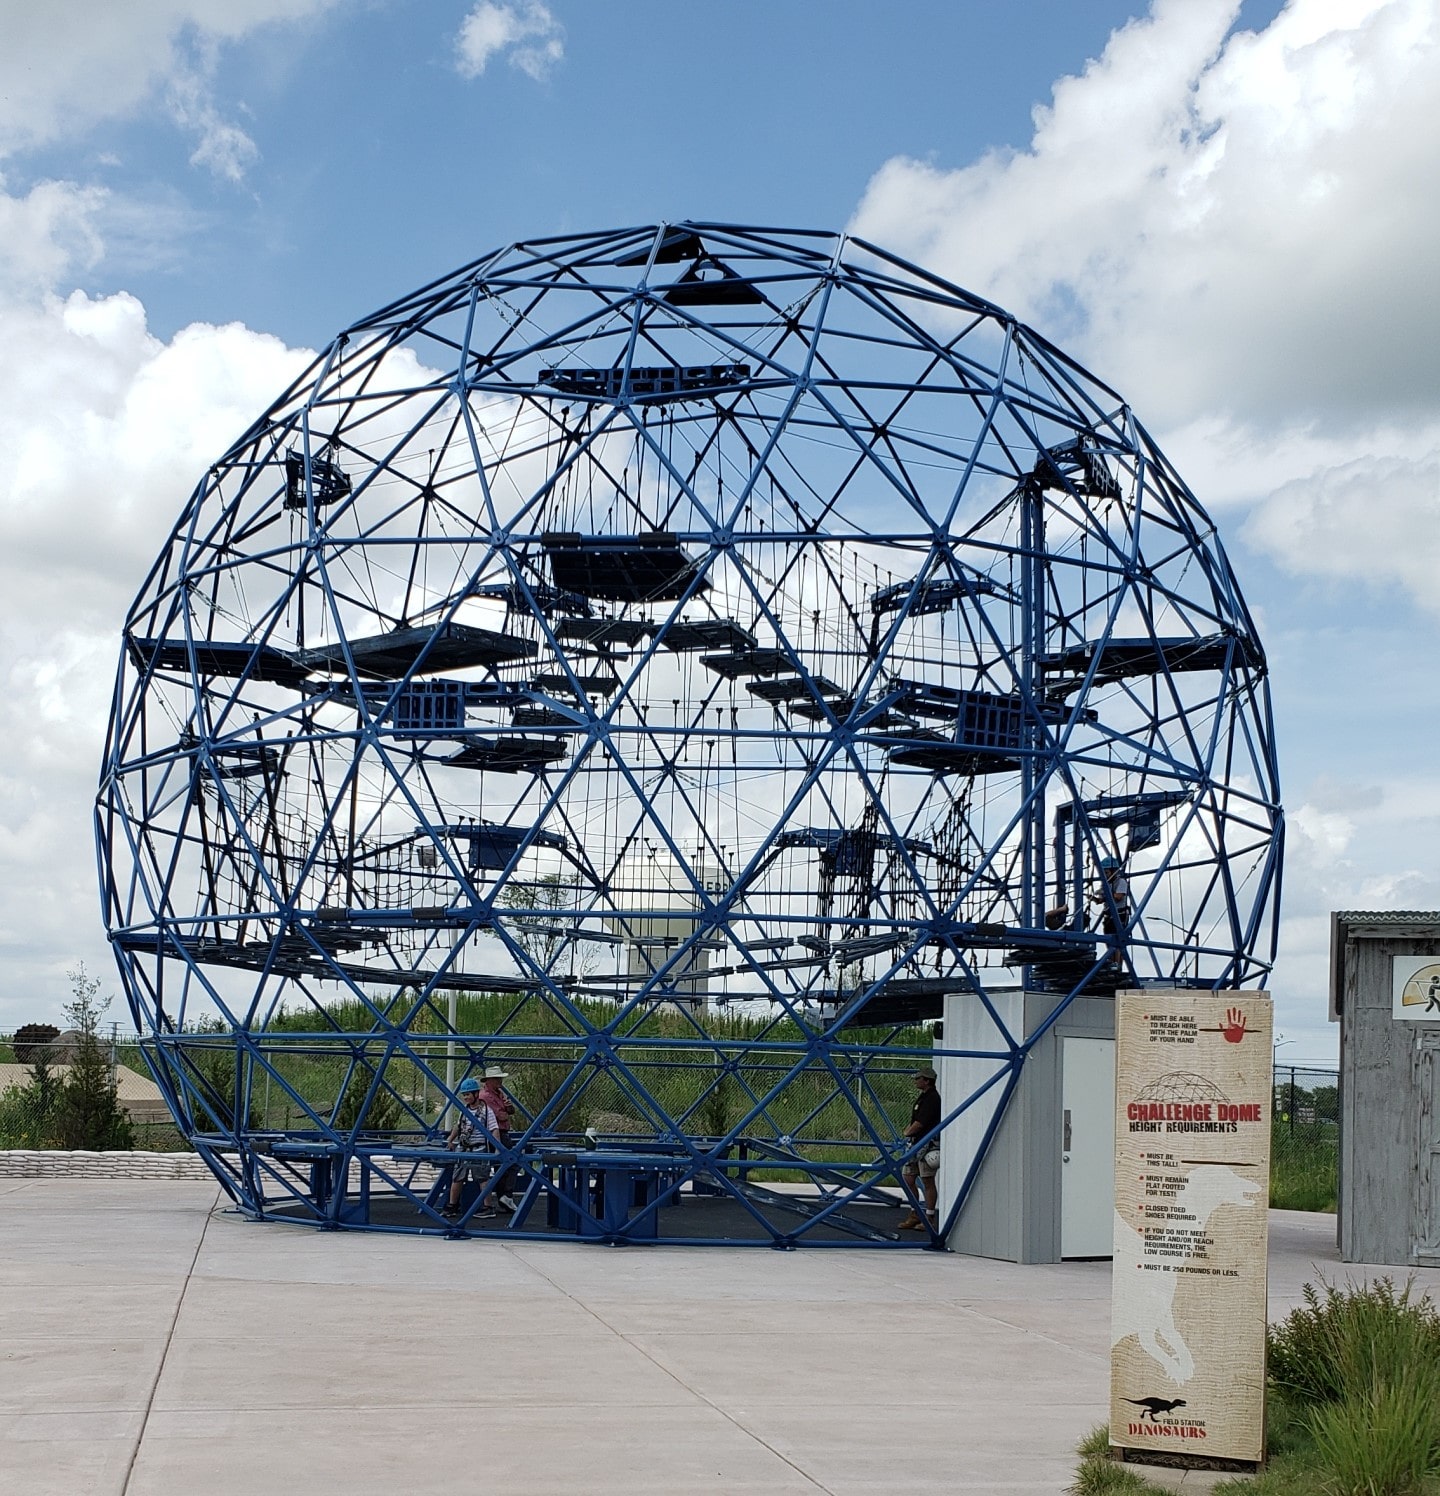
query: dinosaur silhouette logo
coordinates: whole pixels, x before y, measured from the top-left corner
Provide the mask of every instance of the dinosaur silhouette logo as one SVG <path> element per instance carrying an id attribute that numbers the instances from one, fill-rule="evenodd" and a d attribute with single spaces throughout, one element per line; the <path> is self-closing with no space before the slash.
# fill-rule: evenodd
<path id="1" fill-rule="evenodd" d="M 1186 1399 L 1167 1399 L 1156 1397 L 1148 1397 L 1140 1399 L 1122 1399 L 1127 1402 L 1144 1409 L 1139 1420 L 1144 1421 L 1147 1417 L 1154 1423 L 1157 1414 L 1168 1413 L 1187 1406 Z"/>

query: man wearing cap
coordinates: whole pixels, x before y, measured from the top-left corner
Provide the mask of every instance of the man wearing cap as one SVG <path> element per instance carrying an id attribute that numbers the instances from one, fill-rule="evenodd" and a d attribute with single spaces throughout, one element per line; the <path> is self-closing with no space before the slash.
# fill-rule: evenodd
<path id="1" fill-rule="evenodd" d="M 938 1204 L 935 1178 L 939 1164 L 939 1140 L 931 1138 L 918 1160 L 907 1161 L 902 1172 L 905 1183 L 913 1195 L 918 1177 L 924 1190 L 925 1217 L 924 1221 L 912 1208 L 898 1224 L 898 1229 L 923 1231 L 928 1223 L 933 1230 L 938 1224 Z M 936 1087 L 936 1070 L 925 1064 L 912 1073 L 917 1092 L 910 1122 L 904 1130 L 903 1137 L 913 1141 L 932 1132 L 939 1125 L 941 1118 L 941 1100 Z"/>
<path id="2" fill-rule="evenodd" d="M 462 1103 L 456 1122 L 447 1136 L 447 1145 L 464 1155 L 486 1146 L 486 1134 L 497 1136 L 499 1132 L 499 1119 L 484 1098 L 480 1081 L 471 1075 L 462 1081 L 457 1091 Z M 461 1161 L 452 1166 L 448 1203 L 443 1213 L 452 1220 L 459 1215 L 461 1194 L 465 1181 L 482 1177 L 481 1167 Z M 494 1208 L 488 1208 L 476 1213 L 480 1215 L 494 1215 Z"/>
<path id="3" fill-rule="evenodd" d="M 1131 900 L 1129 884 L 1121 859 L 1107 855 L 1100 860 L 1101 886 L 1093 902 L 1102 910 L 1102 927 L 1106 934 L 1121 934 L 1128 925 L 1131 913 Z"/>
<path id="4" fill-rule="evenodd" d="M 511 1127 L 515 1104 L 505 1095 L 501 1082 L 509 1076 L 500 1066 L 488 1066 L 485 1071 L 480 1090 L 481 1099 L 496 1119 L 495 1137 L 502 1149 L 510 1147 Z M 512 1212 L 517 1208 L 511 1193 L 514 1181 L 515 1170 L 512 1166 L 504 1172 L 495 1187 L 492 1197 L 493 1203 L 501 1210 Z"/>
<path id="5" fill-rule="evenodd" d="M 1129 883 L 1121 860 L 1113 855 L 1100 858 L 1101 885 L 1093 901 L 1100 910 L 1102 932 L 1116 940 L 1108 961 L 1117 966 L 1122 960 L 1120 944 L 1130 923 L 1132 907 Z"/>

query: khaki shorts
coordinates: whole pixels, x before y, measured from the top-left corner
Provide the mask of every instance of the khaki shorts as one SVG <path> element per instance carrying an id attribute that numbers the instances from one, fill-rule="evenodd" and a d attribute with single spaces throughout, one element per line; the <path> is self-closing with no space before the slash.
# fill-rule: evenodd
<path id="1" fill-rule="evenodd" d="M 906 1164 L 903 1172 L 912 1177 L 917 1174 L 922 1179 L 934 1178 L 938 1171 L 940 1156 L 938 1148 L 932 1146 L 916 1159 Z"/>

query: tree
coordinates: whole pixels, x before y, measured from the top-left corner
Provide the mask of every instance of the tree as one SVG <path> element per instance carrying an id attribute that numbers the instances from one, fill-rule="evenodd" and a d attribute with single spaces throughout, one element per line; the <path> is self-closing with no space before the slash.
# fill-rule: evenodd
<path id="1" fill-rule="evenodd" d="M 500 901 L 507 909 L 530 911 L 525 914 L 514 914 L 506 921 L 509 931 L 524 953 L 537 968 L 548 975 L 590 975 L 597 963 L 595 951 L 576 939 L 575 930 L 577 926 L 576 891 L 558 872 L 530 881 L 512 881 L 500 893 Z M 565 973 L 554 972 L 563 953 L 567 956 Z"/>
<path id="2" fill-rule="evenodd" d="M 69 1071 L 61 1082 L 56 1100 L 55 1131 L 62 1148 L 106 1151 L 133 1149 L 133 1128 L 118 1100 L 117 1085 L 109 1057 L 97 1031 L 110 1000 L 96 1003 L 100 983 L 87 975 L 83 964 L 68 974 L 74 999 L 62 1009 L 77 1035 Z"/>
<path id="3" fill-rule="evenodd" d="M 367 1110 L 364 1104 L 375 1075 L 374 1070 L 362 1059 L 355 1064 L 349 1080 L 337 1103 L 332 1125 L 339 1131 L 350 1132 L 361 1128 L 370 1132 L 389 1132 L 399 1128 L 402 1118 L 402 1105 L 399 1098 L 382 1082 L 376 1089 Z"/>
<path id="4" fill-rule="evenodd" d="M 27 1071 L 28 1083 L 19 1093 L 20 1102 L 29 1118 L 29 1132 L 35 1142 L 42 1145 L 51 1135 L 59 1103 L 62 1080 L 52 1068 L 49 1043 L 41 1043 L 33 1046 Z"/>

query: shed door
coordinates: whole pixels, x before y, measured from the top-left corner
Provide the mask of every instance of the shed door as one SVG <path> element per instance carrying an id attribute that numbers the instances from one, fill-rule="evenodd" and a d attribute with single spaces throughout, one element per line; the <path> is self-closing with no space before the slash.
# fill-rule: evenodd
<path id="1" fill-rule="evenodd" d="M 1412 1233 L 1412 1254 L 1417 1259 L 1440 1259 L 1440 1032 L 1421 1031 L 1416 1034 L 1415 1069 L 1415 1091 L 1418 1108 L 1416 1123 L 1417 1164 Z"/>
<path id="2" fill-rule="evenodd" d="M 1111 1039 L 1062 1038 L 1062 1109 L 1061 1257 L 1111 1257 L 1114 1238 L 1115 1044 Z"/>

